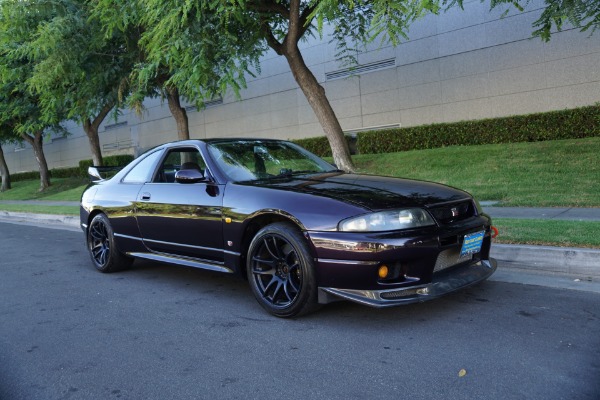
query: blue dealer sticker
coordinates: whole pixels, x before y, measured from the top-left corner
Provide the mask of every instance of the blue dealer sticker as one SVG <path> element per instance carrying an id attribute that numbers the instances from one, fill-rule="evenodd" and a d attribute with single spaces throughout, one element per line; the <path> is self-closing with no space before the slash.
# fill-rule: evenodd
<path id="1" fill-rule="evenodd" d="M 463 243 L 460 254 L 460 258 L 471 254 L 478 253 L 481 249 L 485 231 L 482 231 L 466 235 L 465 235 Z"/>

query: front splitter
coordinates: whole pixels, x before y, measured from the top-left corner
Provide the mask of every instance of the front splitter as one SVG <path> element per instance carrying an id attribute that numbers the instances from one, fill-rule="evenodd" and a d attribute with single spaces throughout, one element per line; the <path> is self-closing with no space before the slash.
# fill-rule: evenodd
<path id="1" fill-rule="evenodd" d="M 491 257 L 489 260 L 481 260 L 476 263 L 454 268 L 437 273 L 430 284 L 413 286 L 402 288 L 379 290 L 362 290 L 319 287 L 319 303 L 324 304 L 343 299 L 378 308 L 389 307 L 431 300 L 473 285 L 485 280 L 497 270 L 497 261 Z"/>

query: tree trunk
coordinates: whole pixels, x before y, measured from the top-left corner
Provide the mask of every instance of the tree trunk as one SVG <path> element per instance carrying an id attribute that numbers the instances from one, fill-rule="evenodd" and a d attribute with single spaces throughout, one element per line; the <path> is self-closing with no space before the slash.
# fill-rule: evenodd
<path id="1" fill-rule="evenodd" d="M 99 127 L 102 122 L 106 116 L 114 106 L 114 102 L 110 102 L 104 106 L 97 116 L 96 116 L 92 122 L 89 118 L 83 119 L 83 127 L 86 134 L 88 138 L 92 155 L 93 164 L 96 166 L 103 166 L 103 161 L 98 132 Z"/>
<path id="2" fill-rule="evenodd" d="M 338 168 L 351 173 L 355 168 L 351 158 L 349 148 L 340 124 L 322 86 L 318 82 L 316 78 L 306 65 L 300 52 L 297 46 L 291 52 L 285 51 L 283 54 L 286 58 L 295 79 L 317 117 L 328 139 L 332 152 L 334 161 Z"/>
<path id="3" fill-rule="evenodd" d="M 89 128 L 86 128 L 86 124 L 84 122 L 84 129 L 88 138 L 94 166 L 103 166 L 103 159 L 101 151 L 99 138 L 98 133 L 98 129 L 90 125 Z"/>
<path id="4" fill-rule="evenodd" d="M 10 173 L 4 156 L 2 147 L 0 144 L 0 174 L 2 177 L 2 183 L 0 188 L 0 192 L 3 192 L 7 190 L 11 189 Z"/>
<path id="5" fill-rule="evenodd" d="M 172 86 L 168 86 L 165 91 L 169 108 L 176 122 L 177 126 L 178 140 L 190 140 L 188 120 L 187 114 L 185 108 L 181 108 L 179 92 L 177 88 Z"/>
<path id="6" fill-rule="evenodd" d="M 300 10 L 301 0 L 290 0 L 288 17 L 289 21 L 288 31 L 284 41 L 280 43 L 273 34 L 268 19 L 262 20 L 266 40 L 269 46 L 279 55 L 283 55 L 286 59 L 294 78 L 303 92 L 307 100 L 317 117 L 323 129 L 331 147 L 334 160 L 338 168 L 350 172 L 354 171 L 354 166 L 350 154 L 349 148 L 340 124 L 326 96 L 324 88 L 319 84 L 316 78 L 305 63 L 298 47 L 299 40 L 306 32 L 310 24 L 311 15 L 314 10 L 313 6 L 306 6 L 302 12 Z"/>
<path id="7" fill-rule="evenodd" d="M 51 185 L 50 180 L 49 172 L 47 162 L 43 150 L 43 131 L 36 131 L 33 135 L 25 134 L 21 134 L 21 137 L 26 141 L 33 147 L 35 156 L 39 167 L 40 179 L 40 191 L 44 191 L 46 189 Z"/>

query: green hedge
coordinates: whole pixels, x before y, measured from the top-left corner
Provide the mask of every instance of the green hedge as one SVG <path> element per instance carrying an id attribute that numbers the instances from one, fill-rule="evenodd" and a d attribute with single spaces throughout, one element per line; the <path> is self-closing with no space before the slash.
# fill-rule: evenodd
<path id="1" fill-rule="evenodd" d="M 332 155 L 331 148 L 327 139 L 324 135 L 320 137 L 315 137 L 303 139 L 294 140 L 293 142 L 301 146 L 320 157 L 329 157 Z"/>
<path id="2" fill-rule="evenodd" d="M 51 169 L 49 172 L 51 178 L 72 178 L 77 177 L 84 178 L 88 177 L 87 173 L 88 167 L 93 165 L 93 160 L 80 160 L 78 167 L 58 168 Z M 133 160 L 134 156 L 126 154 L 124 155 L 117 155 L 104 157 L 103 160 L 105 166 L 124 166 Z M 40 180 L 39 171 L 29 171 L 31 172 L 26 172 L 11 174 L 11 181 L 14 182 L 28 180 Z"/>
<path id="3" fill-rule="evenodd" d="M 131 162 L 135 157 L 132 155 L 126 154 L 121 155 L 117 155 L 109 156 L 103 158 L 103 166 L 109 167 L 124 166 Z M 80 160 L 78 168 L 83 177 L 87 177 L 87 172 L 89 167 L 93 165 L 93 159 Z"/>
<path id="4" fill-rule="evenodd" d="M 28 180 L 38 180 L 40 179 L 39 172 L 35 171 L 29 171 L 31 172 L 26 172 L 11 174 L 10 175 L 11 182 L 14 182 Z"/>
<path id="5" fill-rule="evenodd" d="M 600 104 L 581 108 L 558 111 L 500 118 L 427 125 L 413 127 L 361 132 L 357 134 L 356 151 L 360 154 L 389 153 L 418 149 L 426 149 L 450 146 L 542 141 L 548 140 L 571 139 L 600 136 Z M 307 139 L 297 140 L 296 142 L 316 154 L 322 156 L 332 156 L 326 137 L 320 137 Z"/>

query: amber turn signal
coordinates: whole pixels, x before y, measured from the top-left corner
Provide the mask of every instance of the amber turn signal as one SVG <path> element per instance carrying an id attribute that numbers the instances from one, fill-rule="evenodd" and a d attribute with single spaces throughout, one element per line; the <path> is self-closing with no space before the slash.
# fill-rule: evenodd
<path id="1" fill-rule="evenodd" d="M 378 271 L 378 274 L 381 279 L 385 279 L 388 275 L 389 271 L 388 267 L 386 265 L 381 265 Z"/>
<path id="2" fill-rule="evenodd" d="M 498 237 L 499 231 L 495 226 L 491 226 L 492 233 L 491 237 L 494 238 Z"/>

